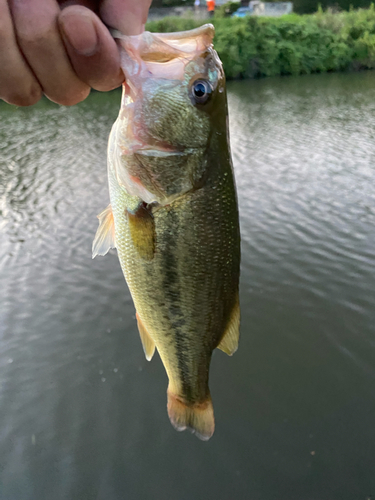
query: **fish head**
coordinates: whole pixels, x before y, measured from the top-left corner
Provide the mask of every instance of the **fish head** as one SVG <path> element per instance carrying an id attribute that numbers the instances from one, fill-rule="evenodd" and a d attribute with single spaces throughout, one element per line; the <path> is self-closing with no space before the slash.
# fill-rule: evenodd
<path id="1" fill-rule="evenodd" d="M 156 202 L 165 205 L 198 186 L 205 174 L 210 136 L 217 128 L 224 111 L 226 117 L 225 81 L 221 63 L 212 45 L 214 30 L 213 25 L 205 25 L 198 29 L 180 33 L 160 34 L 145 32 L 138 36 L 120 36 L 121 64 L 126 78 L 123 88 L 122 104 L 116 129 L 116 140 L 119 145 L 116 174 L 118 179 L 125 187 L 129 194 L 138 196 L 148 203 Z M 221 120 L 222 125 L 226 128 L 226 121 Z"/>

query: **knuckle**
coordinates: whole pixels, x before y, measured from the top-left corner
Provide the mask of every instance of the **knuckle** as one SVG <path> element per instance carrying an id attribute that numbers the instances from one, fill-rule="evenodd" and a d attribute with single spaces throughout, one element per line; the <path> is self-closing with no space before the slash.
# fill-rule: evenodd
<path id="1" fill-rule="evenodd" d="M 12 25 L 11 18 L 9 17 L 7 8 L 4 9 L 4 4 L 3 6 L 1 1 L 0 4 L 0 42 L 3 43 L 7 42 L 9 40 L 9 36 L 12 32 Z"/>
<path id="2" fill-rule="evenodd" d="M 121 86 L 122 82 L 116 81 L 108 82 L 104 82 L 94 81 L 91 86 L 96 90 L 98 91 L 105 92 L 111 91 Z"/>
<path id="3" fill-rule="evenodd" d="M 68 106 L 72 106 L 79 103 L 86 99 L 90 92 L 90 88 L 87 86 L 85 86 L 75 90 L 64 91 L 60 92 L 56 92 L 52 95 L 53 94 L 46 94 L 49 99 L 61 105 Z"/>
<path id="4" fill-rule="evenodd" d="M 23 107 L 30 106 L 37 103 L 40 99 L 42 94 L 39 86 L 33 86 L 27 90 L 23 90 L 16 88 L 7 89 L 0 93 L 1 98 L 10 104 Z"/>
<path id="5" fill-rule="evenodd" d="M 48 42 L 53 36 L 54 32 L 53 28 L 49 27 L 42 27 L 37 31 L 32 30 L 34 29 L 29 29 L 25 28 L 17 31 L 17 38 L 19 43 L 22 47 L 26 47 L 29 49 L 36 47 L 45 46 Z"/>
<path id="6" fill-rule="evenodd" d="M 9 35 L 7 31 L 1 25 L 1 21 L 0 23 L 0 46 L 2 47 L 6 47 L 6 44 L 9 43 Z"/>

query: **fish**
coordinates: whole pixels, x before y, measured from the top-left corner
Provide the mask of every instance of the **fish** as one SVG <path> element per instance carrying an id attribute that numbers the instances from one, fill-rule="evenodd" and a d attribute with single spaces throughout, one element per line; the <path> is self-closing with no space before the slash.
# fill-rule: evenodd
<path id="1" fill-rule="evenodd" d="M 108 177 L 110 205 L 98 215 L 99 225 L 93 244 L 93 256 L 104 255 L 112 248 L 116 248 L 122 270 L 135 305 L 137 324 L 146 359 L 151 361 L 156 348 L 168 375 L 167 410 L 171 424 L 179 431 L 189 429 L 200 439 L 207 440 L 213 435 L 215 427 L 213 407 L 209 386 L 209 369 L 213 351 L 217 348 L 231 356 L 238 348 L 240 313 L 239 299 L 240 237 L 238 204 L 229 143 L 228 116 L 225 78 L 221 62 L 213 47 L 214 27 L 208 24 L 190 31 L 159 34 L 147 32 L 137 36 L 125 36 L 118 32 L 113 33 L 119 46 L 123 71 L 125 75 L 120 112 L 110 134 L 108 146 Z"/>

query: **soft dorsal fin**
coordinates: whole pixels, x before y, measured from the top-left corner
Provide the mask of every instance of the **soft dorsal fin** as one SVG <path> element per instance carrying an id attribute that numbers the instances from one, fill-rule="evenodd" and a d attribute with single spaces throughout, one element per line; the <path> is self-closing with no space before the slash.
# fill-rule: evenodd
<path id="1" fill-rule="evenodd" d="M 142 202 L 134 212 L 127 211 L 127 215 L 128 219 L 130 232 L 133 243 L 139 255 L 145 260 L 152 260 L 154 256 L 155 246 L 155 229 L 154 218 L 151 212 L 148 208 L 146 204 Z"/>
<path id="2" fill-rule="evenodd" d="M 96 233 L 92 246 L 92 258 L 95 258 L 96 255 L 100 255 L 104 256 L 111 248 L 115 248 L 115 231 L 113 214 L 111 204 L 109 204 L 108 207 L 97 216 L 99 220 L 99 226 Z"/>
<path id="3" fill-rule="evenodd" d="M 147 361 L 151 361 L 155 351 L 155 344 L 153 340 L 151 338 L 143 324 L 138 314 L 136 312 L 136 316 L 138 328 L 142 344 Z"/>
<path id="4" fill-rule="evenodd" d="M 239 336 L 240 316 L 240 311 L 239 302 L 238 298 L 233 308 L 229 323 L 225 332 L 217 348 L 221 350 L 230 356 L 232 356 L 236 351 L 238 347 Z"/>

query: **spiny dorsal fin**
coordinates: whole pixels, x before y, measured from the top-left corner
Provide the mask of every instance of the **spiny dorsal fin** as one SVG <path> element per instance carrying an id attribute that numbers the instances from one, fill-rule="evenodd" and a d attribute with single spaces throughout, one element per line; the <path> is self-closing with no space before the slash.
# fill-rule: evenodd
<path id="1" fill-rule="evenodd" d="M 151 361 L 155 351 L 155 344 L 153 340 L 151 338 L 143 324 L 138 314 L 136 312 L 136 316 L 138 328 L 145 355 L 147 361 Z"/>
<path id="2" fill-rule="evenodd" d="M 92 248 L 92 258 L 95 258 L 96 255 L 100 255 L 104 256 L 111 248 L 115 248 L 115 231 L 113 215 L 111 204 L 109 204 L 108 207 L 97 216 L 99 220 L 99 226 L 96 233 L 93 243 Z"/>
<path id="3" fill-rule="evenodd" d="M 238 297 L 233 309 L 232 314 L 226 330 L 220 343 L 217 348 L 221 350 L 230 356 L 232 356 L 236 351 L 238 347 L 239 336 L 240 316 L 240 311 L 239 302 Z"/>
<path id="4" fill-rule="evenodd" d="M 155 245 L 155 227 L 153 215 L 144 203 L 141 203 L 134 212 L 127 211 L 130 232 L 133 243 L 140 256 L 145 260 L 152 260 L 154 255 Z"/>

